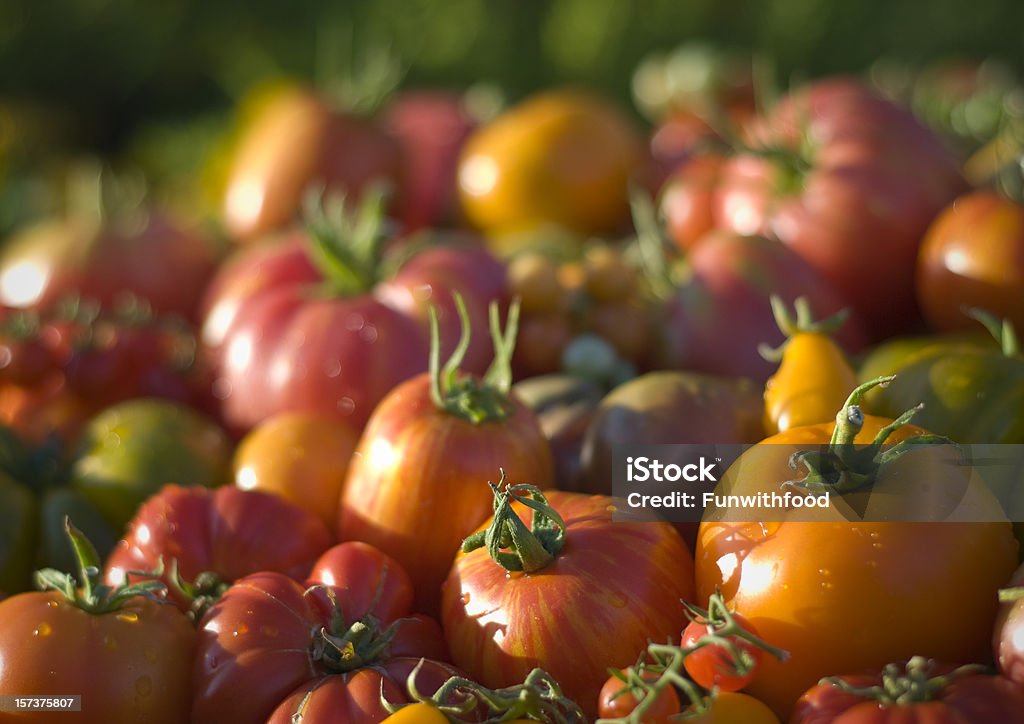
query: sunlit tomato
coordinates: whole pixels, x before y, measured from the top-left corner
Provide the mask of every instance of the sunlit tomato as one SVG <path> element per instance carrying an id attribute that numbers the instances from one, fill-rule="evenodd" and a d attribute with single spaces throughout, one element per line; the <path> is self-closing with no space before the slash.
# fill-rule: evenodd
<path id="1" fill-rule="evenodd" d="M 613 674 L 606 681 L 599 693 L 598 714 L 601 718 L 623 718 L 628 716 L 638 707 L 638 701 L 633 692 L 627 690 L 628 684 Z M 677 719 L 671 718 L 680 713 L 681 706 L 678 695 L 672 686 L 668 686 L 660 691 L 655 701 L 643 715 L 645 724 L 673 724 Z"/>
<path id="2" fill-rule="evenodd" d="M 329 529 L 313 514 L 266 492 L 240 490 L 228 485 L 215 491 L 169 485 L 144 503 L 130 523 L 126 535 L 117 545 L 106 562 L 105 581 L 114 586 L 124 582 L 129 571 L 154 571 L 162 562 L 168 570 L 173 560 L 183 583 L 193 584 L 201 574 L 206 574 L 196 595 L 215 598 L 226 584 L 256 571 L 278 571 L 297 578 L 304 576 L 313 562 L 333 543 Z M 180 607 L 187 610 L 192 602 L 170 585 L 168 596 Z M 167 569 L 162 579 L 172 584 Z"/>
<path id="3" fill-rule="evenodd" d="M 266 572 L 249 575 L 231 586 L 200 622 L 198 649 L 193 672 L 195 691 L 191 719 L 198 724 L 230 720 L 243 724 L 268 722 L 287 724 L 299 717 L 307 724 L 343 721 L 355 724 L 375 724 L 389 716 L 380 699 L 399 705 L 410 700 L 406 682 L 415 667 L 425 658 L 416 679 L 417 690 L 428 696 L 459 670 L 437 661 L 447 656 L 437 623 L 426 617 L 406 617 L 411 596 L 410 581 L 397 562 L 366 544 L 346 543 L 329 550 L 315 566 L 309 586 L 281 574 Z"/>
<path id="4" fill-rule="evenodd" d="M 733 636 L 728 639 L 739 655 L 751 658 L 752 664 L 750 672 L 742 675 L 735 671 L 735 655 L 724 646 L 716 644 L 712 644 L 699 648 L 687 655 L 684 661 L 684 667 L 692 679 L 701 686 L 709 690 L 716 686 L 720 691 L 734 692 L 744 688 L 754 679 L 758 667 L 763 657 L 763 650 L 740 638 Z M 690 622 L 684 630 L 681 639 L 681 647 L 686 648 L 692 646 L 705 636 L 715 632 L 706 623 L 698 620 Z M 757 632 L 747 619 L 739 614 L 732 614 L 734 621 L 745 630 L 756 636 Z"/>
<path id="5" fill-rule="evenodd" d="M 403 707 L 382 721 L 386 724 L 449 724 L 450 719 L 436 707 L 425 703 L 417 703 Z"/>
<path id="6" fill-rule="evenodd" d="M 522 231 L 549 224 L 584 234 L 612 233 L 628 220 L 628 186 L 641 161 L 643 150 L 639 135 L 621 111 L 603 99 L 573 90 L 555 90 L 532 96 L 476 131 L 465 144 L 458 170 L 459 192 L 466 218 L 473 224 L 491 235 Z"/>
<path id="7" fill-rule="evenodd" d="M 754 150 L 736 155 L 724 165 L 716 201 L 717 224 L 743 234 L 761 233 L 778 238 L 823 275 L 863 319 L 876 338 L 911 328 L 918 319 L 913 282 L 918 246 L 933 217 L 965 187 L 957 162 L 938 137 L 905 109 L 877 95 L 854 80 L 832 78 L 818 81 L 783 98 L 768 115 L 751 124 L 748 142 Z"/>
<path id="8" fill-rule="evenodd" d="M 275 494 L 319 517 L 331 530 L 335 529 L 338 500 L 347 469 L 358 440 L 350 426 L 333 418 L 315 413 L 293 412 L 273 416 L 255 428 L 239 443 L 234 455 L 233 464 L 235 485 L 244 490 L 256 490 Z"/>
<path id="9" fill-rule="evenodd" d="M 1002 675 L 1024 687 L 1024 565 L 1016 572 L 1007 585 L 1006 590 L 1001 592 L 1002 601 L 996 622 L 993 637 L 993 645 L 995 660 Z"/>
<path id="10" fill-rule="evenodd" d="M 1018 330 L 1024 330 L 1024 235 L 1024 206 L 990 191 L 977 191 L 958 198 L 943 211 L 930 227 L 919 252 L 917 263 L 916 290 L 925 318 L 933 329 L 943 331 L 973 328 L 975 322 L 963 312 L 964 307 L 981 308 L 997 317 L 1010 319 Z"/>
<path id="11" fill-rule="evenodd" d="M 767 641 L 791 652 L 785 663 L 766 656 L 748 690 L 785 718 L 801 692 L 832 672 L 875 668 L 918 653 L 948 660 L 983 661 L 990 655 L 987 647 L 997 607 L 996 592 L 1016 566 L 1017 545 L 1008 522 L 873 522 L 880 520 L 905 520 L 928 509 L 961 520 L 1000 520 L 997 504 L 974 476 L 950 462 L 955 450 L 939 444 L 916 454 L 919 467 L 895 465 L 892 476 L 881 466 L 871 491 L 875 507 L 866 509 L 869 522 L 856 522 L 843 494 L 833 493 L 831 506 L 813 521 L 795 510 L 774 510 L 767 522 L 749 522 L 757 513 L 736 514 L 733 522 L 706 519 L 700 526 L 696 555 L 698 595 L 703 599 L 720 588 L 728 607 L 746 617 Z M 828 445 L 836 423 L 794 428 L 769 438 L 745 453 L 721 479 L 720 486 L 730 494 L 784 493 L 786 483 L 799 476 L 789 464 L 793 451 Z M 927 478 L 920 497 L 884 494 L 901 490 L 899 470 Z M 866 416 L 855 443 L 869 443 L 890 420 Z M 887 440 L 892 445 L 924 431 L 909 424 L 896 430 Z"/>
<path id="12" fill-rule="evenodd" d="M 710 704 L 708 710 L 687 720 L 696 724 L 779 724 L 779 718 L 766 704 L 754 697 L 744 693 L 720 692 Z"/>
<path id="13" fill-rule="evenodd" d="M 256 117 L 250 120 L 238 141 L 227 182 L 224 203 L 224 219 L 229 232 L 238 239 L 248 239 L 289 224 L 299 212 L 304 192 L 319 183 L 330 189 L 357 195 L 371 182 L 384 181 L 396 186 L 400 175 L 401 151 L 397 142 L 367 119 L 333 109 L 311 90 L 297 86 L 279 90 L 263 104 Z"/>
<path id="14" fill-rule="evenodd" d="M 524 512 L 533 532 L 520 536 L 520 547 L 503 553 L 520 556 L 522 571 L 511 572 L 491 558 L 486 547 L 458 554 L 443 588 L 442 623 L 453 661 L 485 686 L 500 687 L 522 681 L 533 667 L 541 667 L 558 681 L 564 694 L 594 716 L 609 665 L 620 668 L 630 665 L 649 641 L 677 637 L 686 621 L 681 600 L 691 599 L 691 557 L 686 545 L 671 524 L 613 522 L 613 498 L 552 491 L 547 494 L 547 504 L 559 514 L 565 526 L 560 551 L 549 533 L 543 536 L 552 549 L 540 555 L 537 526 L 562 527 L 508 498 L 498 498 L 499 525 Z"/>
<path id="15" fill-rule="evenodd" d="M 791 720 L 792 724 L 954 724 L 961 722 L 1003 722 L 1013 724 L 1024 722 L 1024 690 L 1004 678 L 971 671 L 956 671 L 950 666 L 940 666 L 915 656 L 905 666 L 887 666 L 882 673 L 873 675 L 843 675 L 836 678 L 844 686 L 838 686 L 831 681 L 823 681 L 806 691 L 797 703 Z"/>

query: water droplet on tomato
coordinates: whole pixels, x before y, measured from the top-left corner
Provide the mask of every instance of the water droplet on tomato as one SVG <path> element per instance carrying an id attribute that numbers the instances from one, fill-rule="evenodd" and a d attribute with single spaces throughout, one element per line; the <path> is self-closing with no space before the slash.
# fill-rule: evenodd
<path id="1" fill-rule="evenodd" d="M 354 331 L 359 331 L 365 326 L 365 319 L 361 314 L 355 313 L 351 313 L 346 319 L 345 324 L 347 330 Z"/>
<path id="2" fill-rule="evenodd" d="M 359 333 L 361 338 L 366 342 L 371 344 L 377 341 L 379 334 L 377 328 L 372 325 L 368 325 L 361 329 Z"/>
<path id="3" fill-rule="evenodd" d="M 246 624 L 242 624 L 237 627 L 233 632 L 233 636 L 239 636 L 248 633 L 249 628 Z"/>
<path id="4" fill-rule="evenodd" d="M 44 622 L 39 624 L 37 628 L 33 630 L 33 635 L 41 637 L 45 637 L 49 636 L 52 632 L 51 626 L 47 623 Z"/>
<path id="5" fill-rule="evenodd" d="M 613 512 L 613 513 L 617 511 L 617 506 L 613 505 L 607 505 L 605 509 L 609 512 Z"/>
<path id="6" fill-rule="evenodd" d="M 825 568 L 819 568 L 817 572 L 821 575 L 826 576 L 830 575 L 830 573 L 829 569 Z"/>
<path id="7" fill-rule="evenodd" d="M 51 608 L 55 608 L 59 605 L 57 601 L 51 600 L 46 602 L 46 606 Z"/>
<path id="8" fill-rule="evenodd" d="M 152 692 L 153 687 L 151 678 L 148 676 L 143 676 L 135 682 L 135 691 L 141 696 L 145 697 L 149 696 Z"/>
<path id="9" fill-rule="evenodd" d="M 344 415 L 349 415 L 353 413 L 355 409 L 355 402 L 349 396 L 343 396 L 337 403 L 337 409 Z"/>
<path id="10" fill-rule="evenodd" d="M 461 601 L 463 605 L 468 605 L 471 599 L 471 597 L 470 593 L 466 592 L 461 595 Z"/>
<path id="11" fill-rule="evenodd" d="M 336 378 L 341 374 L 342 368 L 340 360 L 336 359 L 330 359 L 325 362 L 324 367 L 324 374 L 329 378 Z"/>

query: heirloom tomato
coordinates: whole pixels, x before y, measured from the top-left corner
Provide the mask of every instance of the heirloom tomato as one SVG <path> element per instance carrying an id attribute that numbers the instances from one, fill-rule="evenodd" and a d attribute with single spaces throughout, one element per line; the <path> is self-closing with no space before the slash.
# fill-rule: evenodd
<path id="1" fill-rule="evenodd" d="M 485 686 L 504 686 L 521 680 L 533 667 L 541 667 L 557 680 L 566 696 L 578 703 L 588 715 L 594 716 L 609 666 L 620 668 L 630 664 L 649 641 L 677 637 L 687 621 L 681 601 L 692 599 L 692 558 L 684 541 L 669 523 L 613 522 L 614 498 L 553 491 L 546 494 L 533 485 L 506 485 L 503 479 L 494 490 L 494 517 L 464 543 L 443 586 L 442 625 L 454 662 Z"/>
<path id="2" fill-rule="evenodd" d="M 865 322 L 874 339 L 914 327 L 918 320 L 913 281 L 919 244 L 934 216 L 966 187 L 957 161 L 937 136 L 910 113 L 851 79 L 822 79 L 785 97 L 765 116 L 755 119 L 748 127 L 747 149 L 724 164 L 715 203 L 717 225 L 744 234 L 765 234 L 779 239 L 817 270 Z"/>
<path id="3" fill-rule="evenodd" d="M 350 426 L 331 417 L 316 413 L 292 412 L 273 416 L 259 425 L 241 440 L 234 454 L 233 464 L 235 485 L 240 489 L 261 491 L 275 494 L 317 516 L 333 531 L 336 525 L 338 501 L 345 476 L 358 440 L 357 436 Z"/>
<path id="4" fill-rule="evenodd" d="M 707 510 L 699 531 L 696 557 L 698 594 L 705 598 L 719 588 L 730 607 L 750 621 L 765 639 L 789 651 L 791 657 L 784 662 L 766 658 L 747 690 L 785 717 L 802 691 L 830 673 L 875 667 L 920 653 L 955 661 L 985 661 L 997 608 L 996 591 L 1008 579 L 1016 563 L 1017 543 L 999 504 L 970 468 L 958 465 L 960 451 L 945 440 L 906 423 L 912 412 L 895 420 L 862 415 L 859 404 L 864 392 L 884 380 L 868 382 L 855 390 L 833 423 L 794 428 L 769 438 L 745 452 L 719 480 L 720 492 L 732 495 L 786 494 L 828 496 L 826 508 L 787 507 Z M 806 466 L 808 476 L 794 482 L 794 467 Z"/>
<path id="5" fill-rule="evenodd" d="M 1024 688 L 1024 565 L 1014 575 L 1006 588 L 1000 591 L 1000 609 L 993 636 L 993 644 L 995 660 L 1001 674 Z"/>
<path id="6" fill-rule="evenodd" d="M 86 538 L 68 525 L 79 564 L 79 580 L 51 569 L 38 572 L 37 579 L 44 591 L 19 594 L 0 602 L 0 693 L 27 697 L 81 695 L 81 712 L 66 715 L 73 720 L 90 723 L 135 722 L 142 724 L 179 724 L 188 719 L 191 690 L 190 675 L 196 634 L 186 616 L 155 598 L 159 584 L 141 584 L 110 589 L 99 584 L 99 557 Z M 9 713 L 0 714 L 0 721 L 51 722 L 64 716 L 47 711 Z"/>
<path id="7" fill-rule="evenodd" d="M 681 249 L 688 249 L 694 246 L 715 228 L 714 209 L 714 194 L 718 183 L 720 171 L 725 159 L 720 154 L 699 154 L 687 158 L 673 171 L 660 191 L 659 208 L 665 219 L 666 229 L 673 242 Z"/>
<path id="8" fill-rule="evenodd" d="M 288 411 L 312 411 L 336 417 L 360 432 L 374 406 L 398 383 L 427 369 L 428 349 L 424 307 L 428 302 L 437 306 L 445 329 L 459 326 L 451 292 L 462 289 L 472 315 L 483 319 L 488 302 L 504 293 L 503 266 L 480 249 L 467 250 L 468 260 L 457 249 L 430 249 L 406 262 L 409 267 L 385 283 L 380 196 L 366 197 L 356 219 L 341 209 L 331 208 L 331 220 L 321 212 L 308 230 L 245 248 L 223 267 L 208 291 L 201 337 L 217 372 L 215 391 L 221 397 L 223 418 L 232 427 L 244 432 L 273 414 Z M 478 268 L 480 273 L 464 274 L 463 268 Z"/>
<path id="9" fill-rule="evenodd" d="M 463 212 L 471 224 L 494 236 L 552 225 L 582 234 L 613 233 L 628 221 L 628 185 L 641 165 L 644 151 L 640 136 L 624 113 L 604 99 L 574 90 L 551 90 L 529 98 L 479 128 L 464 144 L 458 170 L 458 183 Z"/>
<path id="10" fill-rule="evenodd" d="M 963 312 L 963 308 L 981 308 L 998 317 L 1009 319 L 1017 329 L 1024 329 L 1024 231 L 1024 205 L 1002 197 L 992 191 L 980 190 L 957 198 L 934 220 L 923 242 L 917 258 L 916 290 L 925 319 L 937 331 L 961 330 L 970 327 L 972 322 Z"/>
<path id="11" fill-rule="evenodd" d="M 202 610 L 235 580 L 258 571 L 278 571 L 297 578 L 304 576 L 312 563 L 335 541 L 326 526 L 315 514 L 268 493 L 226 486 L 214 491 L 199 487 L 186 488 L 170 484 L 148 499 L 139 509 L 129 525 L 126 535 L 116 546 L 107 560 L 104 579 L 109 585 L 118 585 L 128 579 L 130 572 L 162 571 L 160 577 L 168 586 L 168 597 L 183 610 Z"/>
<path id="12" fill-rule="evenodd" d="M 440 364 L 438 330 L 435 323 L 430 371 L 403 383 L 385 397 L 370 419 L 346 478 L 339 508 L 337 529 L 344 540 L 366 540 L 397 559 L 412 576 L 416 589 L 416 610 L 437 613 L 441 586 L 462 540 L 486 519 L 492 511 L 493 496 L 479 482 L 503 464 L 510 472 L 544 488 L 555 484 L 551 449 L 533 413 L 510 393 L 512 356 L 519 308 L 512 306 L 505 331 L 500 330 L 496 305 L 492 308 L 491 331 L 495 347 L 493 368 L 482 378 L 462 373 L 459 366 L 471 332 L 466 313 L 461 344 L 442 369 Z"/>
<path id="13" fill-rule="evenodd" d="M 1008 724 L 1021 724 L 1024 720 L 1024 689 L 1001 677 L 986 675 L 982 666 L 967 665 L 956 668 L 939 664 L 916 655 L 903 664 L 886 665 L 878 675 L 845 675 L 826 678 L 803 694 L 797 703 L 791 720 L 792 724 L 954 724 L 962 722 L 998 722 Z"/>
<path id="14" fill-rule="evenodd" d="M 193 723 L 233 721 L 242 724 L 303 722 L 309 724 L 343 721 L 353 724 L 375 724 L 390 715 L 381 699 L 397 705 L 411 700 L 406 681 L 417 666 L 416 689 L 431 696 L 445 680 L 461 672 L 442 662 L 447 656 L 438 624 L 425 616 L 408 616 L 412 595 L 410 578 L 396 561 L 367 544 L 351 542 L 330 548 L 314 566 L 308 585 L 280 573 L 258 572 L 236 581 L 200 620 L 194 671 Z"/>

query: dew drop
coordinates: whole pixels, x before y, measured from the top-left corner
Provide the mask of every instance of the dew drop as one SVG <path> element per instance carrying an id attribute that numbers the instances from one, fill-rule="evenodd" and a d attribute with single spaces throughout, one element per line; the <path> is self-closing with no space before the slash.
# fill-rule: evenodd
<path id="1" fill-rule="evenodd" d="M 461 601 L 463 605 L 468 605 L 471 599 L 471 597 L 470 593 L 466 592 L 461 595 Z"/>
<path id="2" fill-rule="evenodd" d="M 351 415 L 355 409 L 355 403 L 353 399 L 347 396 L 343 396 L 336 404 L 338 411 L 344 415 Z"/>
<path id="3" fill-rule="evenodd" d="M 248 625 L 244 624 L 240 624 L 237 629 L 233 631 L 233 636 L 237 636 L 244 635 L 248 633 L 249 629 Z"/>
<path id="4" fill-rule="evenodd" d="M 47 623 L 44 622 L 39 624 L 37 628 L 33 630 L 33 635 L 41 637 L 45 637 L 49 636 L 52 632 L 52 627 Z"/>
<path id="5" fill-rule="evenodd" d="M 48 602 L 47 600 L 46 606 L 52 608 L 57 608 L 58 606 L 59 605 L 57 601 L 53 600 L 49 600 Z"/>

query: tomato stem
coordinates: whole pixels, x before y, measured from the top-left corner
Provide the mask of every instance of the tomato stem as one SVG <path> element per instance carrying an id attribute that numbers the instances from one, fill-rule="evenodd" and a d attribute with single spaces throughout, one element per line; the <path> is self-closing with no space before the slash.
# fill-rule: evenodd
<path id="1" fill-rule="evenodd" d="M 501 477 L 498 485 L 488 481 L 494 496 L 494 515 L 489 527 L 466 538 L 462 544 L 462 551 L 467 553 L 482 547 L 486 547 L 492 559 L 508 571 L 532 572 L 542 569 L 554 561 L 564 546 L 566 525 L 559 513 L 549 505 L 545 496 L 537 486 L 528 484 L 513 485 L 507 482 L 504 470 L 501 470 Z M 518 502 L 534 510 L 531 527 L 527 528 L 513 507 L 512 502 Z"/>
<path id="2" fill-rule="evenodd" d="M 350 624 L 345 622 L 336 598 L 336 592 L 331 587 L 323 586 L 333 606 L 332 618 L 329 627 L 321 627 L 313 633 L 312 657 L 333 672 L 344 673 L 368 666 L 388 657 L 392 641 L 403 618 L 392 622 L 387 628 L 383 628 L 381 622 L 371 614 Z"/>
<path id="3" fill-rule="evenodd" d="M 773 348 L 763 343 L 758 346 L 758 351 L 761 357 L 770 362 L 779 362 L 790 339 L 800 333 L 810 333 L 830 335 L 836 332 L 845 322 L 849 315 L 849 310 L 845 308 L 831 316 L 815 322 L 809 300 L 803 296 L 796 298 L 792 314 L 781 296 L 773 294 L 769 299 L 775 321 L 787 339 L 780 346 Z"/>
<path id="4" fill-rule="evenodd" d="M 1002 589 L 998 592 L 999 601 L 1003 603 L 1012 603 L 1020 600 L 1024 600 L 1024 585 L 1012 588 Z"/>
<path id="5" fill-rule="evenodd" d="M 1000 320 L 990 313 L 982 309 L 966 306 L 963 310 L 966 315 L 980 322 L 999 344 L 1003 354 L 1007 357 L 1019 357 L 1021 352 L 1019 340 L 1014 325 L 1010 319 Z"/>
<path id="6" fill-rule="evenodd" d="M 921 656 L 913 656 L 904 665 L 890 664 L 883 669 L 881 684 L 867 687 L 856 687 L 838 677 L 826 677 L 818 683 L 832 685 L 847 693 L 866 699 L 877 701 L 884 705 L 903 705 L 931 701 L 956 679 L 967 676 L 984 672 L 986 667 L 978 664 L 963 665 L 946 674 L 938 676 L 930 676 L 935 667 L 935 661 Z"/>

